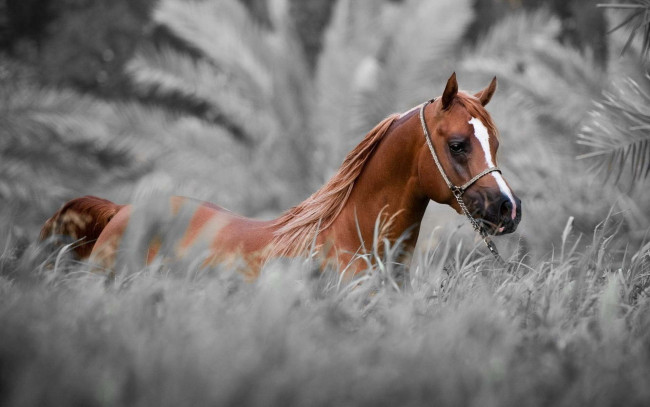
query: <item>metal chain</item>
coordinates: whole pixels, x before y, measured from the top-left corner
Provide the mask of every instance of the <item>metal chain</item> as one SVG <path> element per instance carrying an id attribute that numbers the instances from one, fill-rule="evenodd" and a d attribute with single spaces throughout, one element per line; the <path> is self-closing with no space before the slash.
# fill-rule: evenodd
<path id="1" fill-rule="evenodd" d="M 488 233 L 480 222 L 479 222 L 473 217 L 471 215 L 462 198 L 462 192 L 458 189 L 454 189 L 453 192 L 456 199 L 463 212 L 469 220 L 473 227 L 476 232 L 479 233 L 483 241 L 492 254 L 495 259 L 502 265 L 506 265 L 507 264 L 503 258 L 500 255 L 495 244 L 490 238 Z"/>

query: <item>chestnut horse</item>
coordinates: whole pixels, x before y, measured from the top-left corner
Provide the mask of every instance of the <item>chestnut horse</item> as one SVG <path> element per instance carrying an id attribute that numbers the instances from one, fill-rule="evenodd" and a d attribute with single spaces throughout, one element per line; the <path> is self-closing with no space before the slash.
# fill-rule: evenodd
<path id="1" fill-rule="evenodd" d="M 378 124 L 346 158 L 336 174 L 317 192 L 276 219 L 268 221 L 254 220 L 239 216 L 215 205 L 180 197 L 171 197 L 166 216 L 179 218 L 184 212 L 183 233 L 171 246 L 172 257 L 184 257 L 192 247 L 206 248 L 206 264 L 243 262 L 245 273 L 254 278 L 268 259 L 281 256 L 295 257 L 318 253 L 323 262 L 334 261 L 344 268 L 360 269 L 364 264 L 355 253 L 373 247 L 377 224 L 381 224 L 382 238 L 393 244 L 403 233 L 410 233 L 403 242 L 406 252 L 412 251 L 417 239 L 421 221 L 429 200 L 452 207 L 463 214 L 462 201 L 470 214 L 485 225 L 492 234 L 510 233 L 516 229 L 521 217 L 521 204 L 495 165 L 499 143 L 495 125 L 485 108 L 496 90 L 496 77 L 486 88 L 474 95 L 459 91 L 455 73 L 449 79 L 442 96 L 418 106 L 402 114 L 391 115 Z M 43 227 L 41 237 L 63 235 L 82 240 L 74 250 L 80 257 L 110 268 L 120 251 L 135 250 L 123 239 L 133 213 L 138 211 L 133 205 L 120 205 L 95 197 L 87 196 L 67 202 Z M 159 253 L 165 236 L 154 235 L 142 249 L 141 257 L 150 261 Z M 462 200 L 455 199 L 455 193 L 463 196 Z"/>

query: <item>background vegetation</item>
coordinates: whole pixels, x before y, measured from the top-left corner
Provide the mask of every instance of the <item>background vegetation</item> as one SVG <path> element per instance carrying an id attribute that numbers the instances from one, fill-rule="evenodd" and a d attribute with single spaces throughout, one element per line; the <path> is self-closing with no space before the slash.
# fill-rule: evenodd
<path id="1" fill-rule="evenodd" d="M 2 0 L 0 8 L 0 220 L 5 232 L 0 245 L 0 399 L 2 405 L 247 404 L 320 404 L 641 405 L 649 402 L 650 328 L 648 289 L 650 282 L 650 193 L 647 186 L 650 163 L 646 20 L 626 17 L 649 6 L 642 1 L 628 1 L 621 12 L 582 0 L 548 2 L 499 0 L 310 1 L 64 0 L 30 1 Z M 383 258 L 355 283 L 342 282 L 334 271 L 315 272 L 313 265 L 301 262 L 272 264 L 253 285 L 226 270 L 199 270 L 197 261 L 122 270 L 110 282 L 60 253 L 49 254 L 34 243 L 41 223 L 69 198 L 92 193 L 123 203 L 155 194 L 180 194 L 208 200 L 247 215 L 269 217 L 300 201 L 322 184 L 370 128 L 389 113 L 405 110 L 439 94 L 452 70 L 458 73 L 462 89 L 478 90 L 496 74 L 500 87 L 489 108 L 501 132 L 500 162 L 505 175 L 525 205 L 519 232 L 496 242 L 512 263 L 498 268 L 476 248 L 471 228 L 447 208 L 431 206 L 407 280 L 396 284 L 397 266 Z"/>

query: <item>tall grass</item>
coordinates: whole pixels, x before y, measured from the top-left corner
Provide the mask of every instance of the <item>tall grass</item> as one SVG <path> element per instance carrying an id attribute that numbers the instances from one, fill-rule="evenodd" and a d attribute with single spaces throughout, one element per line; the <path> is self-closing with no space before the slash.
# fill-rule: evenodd
<path id="1" fill-rule="evenodd" d="M 4 328 L 0 343 L 0 400 L 3 405 L 134 405 L 223 404 L 250 405 L 431 405 L 641 405 L 650 401 L 646 379 L 650 373 L 649 331 L 650 243 L 619 256 L 611 247 L 615 226 L 611 220 L 598 227 L 586 249 L 576 251 L 570 226 L 564 235 L 564 246 L 553 256 L 533 265 L 515 262 L 504 268 L 468 249 L 459 249 L 446 237 L 420 260 L 402 284 L 380 267 L 369 268 L 365 275 L 350 282 L 333 270 L 318 271 L 307 261 L 278 261 L 267 266 L 256 283 L 246 283 L 241 274 L 222 269 L 199 269 L 197 264 L 168 264 L 163 267 L 127 271 L 110 279 L 61 258 L 53 269 L 43 266 L 41 253 L 30 251 L 19 261 L 3 257 L 0 281 L 0 325 Z"/>

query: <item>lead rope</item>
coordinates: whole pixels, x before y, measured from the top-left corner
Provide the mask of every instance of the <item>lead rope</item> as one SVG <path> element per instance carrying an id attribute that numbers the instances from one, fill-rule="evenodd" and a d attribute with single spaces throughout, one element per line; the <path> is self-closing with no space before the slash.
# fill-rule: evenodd
<path id="1" fill-rule="evenodd" d="M 497 262 L 503 265 L 507 264 L 499 254 L 496 246 L 490 238 L 488 233 L 480 222 L 479 222 L 472 216 L 464 202 L 462 196 L 468 188 L 482 177 L 492 172 L 496 171 L 501 172 L 498 167 L 490 167 L 485 170 L 460 187 L 454 185 L 449 179 L 441 165 L 432 143 L 430 135 L 424 117 L 424 111 L 426 106 L 434 100 L 431 100 L 422 104 L 420 110 L 420 119 L 424 135 L 429 149 L 436 165 L 445 182 L 452 192 L 461 209 L 472 225 L 475 231 L 480 234 L 484 243 L 492 254 Z"/>

